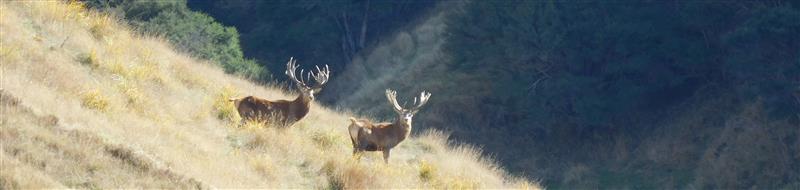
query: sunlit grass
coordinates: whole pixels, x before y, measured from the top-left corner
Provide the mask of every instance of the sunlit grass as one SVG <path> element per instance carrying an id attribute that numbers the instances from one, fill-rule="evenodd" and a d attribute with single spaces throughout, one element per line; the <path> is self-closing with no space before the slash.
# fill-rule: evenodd
<path id="1" fill-rule="evenodd" d="M 97 90 L 91 90 L 85 92 L 81 94 L 81 97 L 82 105 L 88 108 L 97 110 L 102 111 L 107 111 L 109 107 L 109 103 L 108 99 L 104 96 Z"/>
<path id="2" fill-rule="evenodd" d="M 99 67 L 100 63 L 95 50 L 90 50 L 89 52 L 81 54 L 78 57 L 78 62 L 82 63 L 82 64 L 91 66 L 95 68 Z"/>
<path id="3" fill-rule="evenodd" d="M 230 121 L 234 123 L 240 122 L 241 118 L 238 113 L 233 102 L 229 101 L 232 98 L 237 98 L 238 92 L 234 87 L 230 86 L 224 86 L 215 97 L 213 102 L 213 106 L 217 112 L 217 118 L 220 119 Z"/>
<path id="4" fill-rule="evenodd" d="M 421 160 L 419 164 L 419 177 L 424 181 L 431 181 L 435 180 L 433 178 L 436 171 L 436 167 L 429 164 L 424 160 Z"/>
<path id="5" fill-rule="evenodd" d="M 325 189 L 450 188 L 517 188 L 511 177 L 496 168 L 493 162 L 483 159 L 479 150 L 448 144 L 446 135 L 439 132 L 425 132 L 410 138 L 394 150 L 389 164 L 384 164 L 379 152 L 366 153 L 361 159 L 353 159 L 350 139 L 346 131 L 348 114 L 332 111 L 315 103 L 308 116 L 291 127 L 277 127 L 270 121 L 242 121 L 230 99 L 250 95 L 272 100 L 294 98 L 280 89 L 260 86 L 226 74 L 219 68 L 175 51 L 162 39 L 133 35 L 127 27 L 111 17 L 88 11 L 79 2 L 41 1 L 12 2 L 3 0 L 0 4 L 0 31 L 3 35 L 0 51 L 0 66 L 3 71 L 4 91 L 20 99 L 20 106 L 10 108 L 23 111 L 3 113 L 12 125 L 0 125 L 0 135 L 3 139 L 2 148 L 18 154 L 2 154 L 3 163 L 15 163 L 12 174 L 4 166 L 0 181 L 21 184 L 10 189 L 67 188 L 171 188 L 185 189 L 199 187 L 230 188 Z"/>
<path id="6" fill-rule="evenodd" d="M 90 27 L 89 30 L 92 35 L 93 36 L 98 39 L 103 39 L 113 34 L 114 30 L 114 24 L 116 24 L 116 22 L 112 17 L 108 16 L 100 16 L 96 17 L 92 17 L 89 22 Z"/>

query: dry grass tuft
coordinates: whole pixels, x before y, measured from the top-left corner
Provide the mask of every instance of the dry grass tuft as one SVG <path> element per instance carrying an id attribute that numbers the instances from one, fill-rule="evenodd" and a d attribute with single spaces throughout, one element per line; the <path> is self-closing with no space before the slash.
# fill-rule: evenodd
<path id="1" fill-rule="evenodd" d="M 336 135 L 329 131 L 328 132 L 324 131 L 314 131 L 310 136 L 311 140 L 317 145 L 321 148 L 328 148 L 335 145 L 340 144 L 348 143 L 350 142 L 338 135 Z"/>
<path id="2" fill-rule="evenodd" d="M 85 65 L 89 65 L 95 68 L 99 67 L 100 64 L 98 59 L 96 51 L 92 50 L 87 53 L 79 55 L 78 60 L 81 63 Z"/>
<path id="3" fill-rule="evenodd" d="M 115 20 L 110 16 L 98 16 L 96 17 L 92 17 L 90 20 L 90 28 L 89 30 L 94 38 L 104 40 L 102 39 L 107 39 L 109 38 L 104 38 L 113 34 L 115 27 L 114 25 L 118 22 Z"/>
<path id="4" fill-rule="evenodd" d="M 84 92 L 81 96 L 82 104 L 82 105 L 88 108 L 97 110 L 102 111 L 107 111 L 109 107 L 109 103 L 108 99 L 101 94 L 98 90 L 92 90 Z"/>
<path id="5" fill-rule="evenodd" d="M 130 75 L 134 78 L 141 81 L 150 81 L 155 82 L 158 84 L 164 84 L 167 80 L 163 73 L 161 73 L 160 65 L 158 60 L 154 60 L 151 56 L 151 51 L 147 50 L 143 50 L 143 54 L 141 56 L 141 64 L 135 66 L 130 70 Z"/>
<path id="6" fill-rule="evenodd" d="M 116 86 L 119 92 L 120 92 L 125 95 L 126 99 L 126 103 L 130 106 L 137 109 L 141 109 L 142 106 L 147 106 L 142 104 L 146 104 L 146 99 L 145 95 L 141 92 L 140 91 L 136 85 L 124 80 L 121 80 Z"/>
<path id="7" fill-rule="evenodd" d="M 234 87 L 230 86 L 222 87 L 213 102 L 213 106 L 217 112 L 217 118 L 220 119 L 230 121 L 237 124 L 241 119 L 233 102 L 229 101 L 232 98 L 237 98 L 238 92 Z"/>
<path id="8" fill-rule="evenodd" d="M 424 160 L 421 160 L 419 166 L 419 177 L 424 181 L 429 182 L 427 181 L 431 181 L 435 180 L 433 178 L 436 171 L 436 167 L 429 164 Z"/>
<path id="9" fill-rule="evenodd" d="M 66 3 L 65 10 L 65 18 L 70 19 L 82 19 L 87 17 L 86 6 L 84 2 L 77 0 L 70 0 Z"/>

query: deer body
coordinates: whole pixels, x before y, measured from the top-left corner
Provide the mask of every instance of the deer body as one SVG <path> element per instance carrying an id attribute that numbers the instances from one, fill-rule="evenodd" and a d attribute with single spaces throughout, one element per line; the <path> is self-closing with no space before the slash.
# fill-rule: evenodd
<path id="1" fill-rule="evenodd" d="M 296 77 L 295 73 L 298 67 L 294 59 L 290 58 L 287 67 L 286 74 L 297 86 L 301 93 L 294 101 L 284 100 L 280 100 L 272 101 L 259 98 L 252 96 L 248 96 L 241 98 L 233 98 L 228 100 L 233 102 L 243 122 L 249 120 L 259 120 L 274 121 L 283 126 L 289 126 L 305 117 L 309 113 L 311 105 L 314 99 L 314 94 L 319 92 L 328 79 L 330 71 L 327 65 L 321 70 L 318 66 L 316 73 L 309 72 L 308 75 L 309 80 L 313 77 L 317 84 L 314 86 L 307 86 L 302 78 L 303 70 L 300 71 L 300 80 Z"/>
<path id="2" fill-rule="evenodd" d="M 310 98 L 300 95 L 294 101 L 283 100 L 271 101 L 251 96 L 238 99 L 233 99 L 236 108 L 243 120 L 255 120 L 272 118 L 279 122 L 282 122 L 287 124 L 297 122 L 308 114 L 310 110 L 311 101 Z"/>
<path id="3" fill-rule="evenodd" d="M 388 163 L 391 149 L 395 147 L 409 136 L 412 129 L 412 117 L 427 101 L 431 94 L 425 92 L 421 93 L 420 99 L 420 103 L 411 109 L 404 109 L 397 104 L 396 99 L 396 92 L 387 89 L 387 97 L 398 115 L 395 121 L 391 123 L 378 123 L 374 124 L 367 120 L 358 120 L 351 117 L 351 125 L 348 126 L 348 130 L 351 137 L 351 141 L 353 145 L 353 155 L 356 156 L 360 153 L 366 151 L 382 151 L 385 163 Z M 415 97 L 415 104 L 417 102 Z"/>
<path id="4" fill-rule="evenodd" d="M 358 124 L 348 126 L 351 136 L 351 141 L 354 145 L 354 152 L 361 151 L 379 151 L 388 150 L 396 146 L 410 135 L 411 129 L 411 125 L 402 124 L 397 122 L 393 123 L 384 123 L 372 124 L 365 120 L 358 121 L 354 118 L 350 118 L 352 122 L 362 122 Z M 354 137 L 363 137 L 361 138 L 352 138 Z"/>

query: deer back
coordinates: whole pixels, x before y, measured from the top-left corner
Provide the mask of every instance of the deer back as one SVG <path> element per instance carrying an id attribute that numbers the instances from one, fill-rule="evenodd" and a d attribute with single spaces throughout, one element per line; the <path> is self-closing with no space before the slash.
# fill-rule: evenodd
<path id="1" fill-rule="evenodd" d="M 363 126 L 358 126 L 357 135 L 356 133 L 357 139 L 353 139 L 361 148 L 370 151 L 389 149 L 394 147 L 408 137 L 408 129 L 391 123 L 370 123 L 364 119 L 365 122 Z M 354 131 L 351 127 L 351 136 Z"/>
<path id="2" fill-rule="evenodd" d="M 237 101 L 237 110 L 242 118 L 246 120 L 251 120 L 255 119 L 264 113 L 269 111 L 271 107 L 271 102 L 251 96 L 248 96 Z"/>

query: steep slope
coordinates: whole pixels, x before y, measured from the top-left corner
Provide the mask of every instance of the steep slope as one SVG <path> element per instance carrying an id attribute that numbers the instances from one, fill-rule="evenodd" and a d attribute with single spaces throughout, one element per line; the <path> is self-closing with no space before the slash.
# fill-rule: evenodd
<path id="1" fill-rule="evenodd" d="M 507 174 L 489 159 L 482 158 L 479 149 L 447 143 L 447 136 L 435 131 L 424 132 L 408 140 L 395 149 L 389 165 L 384 165 L 378 154 L 367 154 L 360 162 L 353 160 L 346 130 L 348 115 L 315 105 L 307 118 L 286 130 L 257 124 L 235 125 L 238 120 L 227 98 L 236 96 L 253 95 L 270 99 L 288 99 L 295 95 L 284 93 L 279 87 L 263 87 L 224 73 L 219 68 L 176 52 L 164 40 L 135 34 L 112 18 L 85 10 L 81 4 L 53 2 L 15 2 L 1 1 L 0 9 L 0 188 L 9 189 L 50 187 L 95 188 L 141 187 L 154 188 L 398 188 L 539 188 L 537 184 Z"/>

